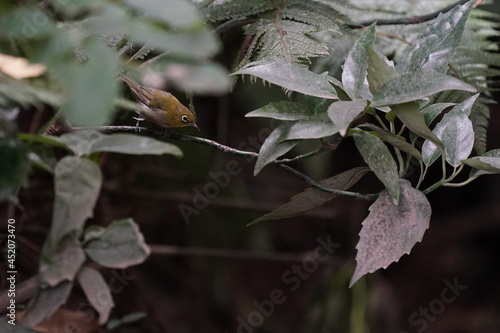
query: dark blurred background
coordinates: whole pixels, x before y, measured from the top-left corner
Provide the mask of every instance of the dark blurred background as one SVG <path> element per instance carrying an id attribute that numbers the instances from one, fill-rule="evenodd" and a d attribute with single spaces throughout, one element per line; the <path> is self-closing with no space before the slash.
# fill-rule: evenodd
<path id="1" fill-rule="evenodd" d="M 352 288 L 348 287 L 355 265 L 356 245 L 361 224 L 368 212 L 369 203 L 351 198 L 338 198 L 319 208 L 297 217 L 245 227 L 254 219 L 280 206 L 307 187 L 305 183 L 276 167 L 268 166 L 257 176 L 253 176 L 254 161 L 226 154 L 207 146 L 186 142 L 174 142 L 184 151 L 184 158 L 106 154 L 101 161 L 105 181 L 92 223 L 106 225 L 118 218 L 131 217 L 138 223 L 153 251 L 146 263 L 119 272 L 102 270 L 107 281 L 119 281 L 114 297 L 116 306 L 110 318 L 120 318 L 130 313 L 143 312 L 147 317 L 117 328 L 115 332 L 361 332 L 384 333 L 410 332 L 497 333 L 500 328 L 500 176 L 483 176 L 463 188 L 441 188 L 428 195 L 433 211 L 431 224 L 422 241 L 398 262 L 361 279 Z M 191 129 L 180 130 L 184 133 L 203 136 L 231 146 L 251 151 L 255 141 L 259 147 L 271 127 L 265 120 L 243 118 L 247 112 L 283 96 L 281 90 L 245 82 L 239 83 L 230 95 L 217 98 L 198 98 L 194 101 L 199 119 L 200 134 Z M 14 211 L 20 224 L 18 233 L 19 251 L 17 259 L 24 279 L 37 273 L 40 250 L 50 223 L 53 198 L 52 177 L 35 170 L 28 188 L 21 190 L 19 197 L 24 209 Z M 292 165 L 315 179 L 322 179 L 364 163 L 348 138 L 336 150 Z M 212 175 L 228 169 L 228 165 L 239 167 L 237 173 L 206 202 L 198 198 L 215 182 Z M 488 150 L 500 148 L 500 111 L 498 105 L 492 105 L 488 137 Z M 323 243 L 318 239 L 339 244 L 327 260 L 313 263 L 314 250 Z M 67 306 L 71 309 L 90 311 L 82 292 L 76 287 Z M 382 188 L 374 176 L 367 176 L 355 187 L 356 191 L 371 193 Z M 33 112 L 24 115 L 20 129 L 27 131 L 43 118 Z M 295 155 L 317 145 L 312 143 L 294 150 Z M 230 50 L 221 60 L 230 63 Z"/>

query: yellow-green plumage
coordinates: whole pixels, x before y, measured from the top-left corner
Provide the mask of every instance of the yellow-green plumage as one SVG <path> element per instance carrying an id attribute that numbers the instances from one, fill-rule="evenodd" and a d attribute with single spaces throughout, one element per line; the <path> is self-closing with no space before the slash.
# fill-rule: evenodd
<path id="1" fill-rule="evenodd" d="M 161 90 L 142 86 L 123 74 L 119 74 L 119 76 L 129 87 L 138 99 L 141 105 L 141 112 L 147 120 L 160 126 L 165 128 L 174 127 L 178 127 L 193 126 L 197 128 L 195 115 L 186 107 L 178 101 L 176 97 L 169 93 Z"/>

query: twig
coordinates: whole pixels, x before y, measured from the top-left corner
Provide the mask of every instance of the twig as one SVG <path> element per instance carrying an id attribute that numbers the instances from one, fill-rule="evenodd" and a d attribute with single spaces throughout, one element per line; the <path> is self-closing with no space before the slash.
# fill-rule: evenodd
<path id="1" fill-rule="evenodd" d="M 166 138 L 176 139 L 182 141 L 205 144 L 229 154 L 254 158 L 256 158 L 260 155 L 256 152 L 240 150 L 221 144 L 213 140 L 181 134 L 170 131 L 149 129 L 142 127 L 138 128 L 134 126 L 100 126 L 96 127 L 73 127 L 73 130 L 96 130 L 108 132 L 116 132 L 120 131 L 129 132 L 134 132 L 138 131 L 145 133 L 151 133 Z M 273 163 L 303 180 L 311 186 L 328 193 L 349 196 L 371 201 L 376 198 L 377 194 L 362 194 L 354 192 L 332 189 L 324 186 L 289 166 L 284 164 L 287 160 L 276 160 Z M 318 154 L 317 150 L 307 154 L 301 155 L 293 159 L 294 161 Z M 334 144 L 326 145 L 326 146 L 331 148 Z"/>
<path id="2" fill-rule="evenodd" d="M 376 19 L 362 22 L 355 24 L 348 25 L 349 28 L 356 29 L 362 28 L 370 25 L 374 23 L 378 26 L 387 25 L 406 25 L 417 24 L 429 21 L 437 18 L 440 13 L 445 13 L 449 11 L 458 5 L 462 5 L 470 1 L 468 0 L 460 0 L 450 5 L 429 14 L 418 16 L 405 17 L 401 18 L 387 19 Z M 476 2 L 474 6 L 476 6 L 481 2 Z"/>
<path id="3" fill-rule="evenodd" d="M 313 251 L 308 251 L 300 253 L 276 252 L 259 252 L 237 249 L 225 249 L 209 248 L 187 247 L 164 245 L 149 245 L 151 252 L 151 256 L 182 256 L 205 257 L 224 259 L 251 260 L 255 260 L 275 262 L 300 262 L 313 255 Z M 341 265 L 343 261 L 333 258 L 329 258 L 328 260 L 321 262 L 321 264 L 337 266 Z"/>

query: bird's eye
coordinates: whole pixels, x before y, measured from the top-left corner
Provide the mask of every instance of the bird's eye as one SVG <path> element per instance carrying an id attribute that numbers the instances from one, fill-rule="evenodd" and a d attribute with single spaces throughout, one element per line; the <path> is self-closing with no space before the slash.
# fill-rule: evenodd
<path id="1" fill-rule="evenodd" d="M 188 116 L 187 115 L 183 115 L 181 118 L 182 122 L 187 123 L 189 122 Z"/>

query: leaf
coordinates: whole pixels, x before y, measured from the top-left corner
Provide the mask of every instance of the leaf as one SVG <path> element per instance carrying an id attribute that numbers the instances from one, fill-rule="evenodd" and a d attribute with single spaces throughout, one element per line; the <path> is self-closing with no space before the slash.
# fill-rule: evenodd
<path id="1" fill-rule="evenodd" d="M 53 287 L 64 281 L 72 281 L 83 264 L 85 260 L 85 256 L 80 242 L 74 235 L 68 234 L 59 243 L 55 250 L 51 249 L 50 246 L 45 246 L 42 251 L 42 256 L 40 262 L 39 277 L 41 286 L 44 287 L 49 286 Z"/>
<path id="2" fill-rule="evenodd" d="M 298 141 L 282 141 L 287 134 L 290 128 L 290 123 L 283 123 L 273 130 L 273 131 L 266 139 L 260 149 L 259 153 L 254 170 L 254 175 L 256 175 L 261 171 L 263 167 L 277 159 L 280 155 L 281 156 L 289 151 L 298 144 Z"/>
<path id="3" fill-rule="evenodd" d="M 7 135 L 5 128 L 5 124 L 0 131 L 0 202 L 8 199 L 14 196 L 19 187 L 27 185 L 29 174 L 31 170 L 30 162 L 28 158 L 28 154 L 25 143 L 21 141 L 14 135 Z M 2 112 L 0 109 L 0 119 Z"/>
<path id="4" fill-rule="evenodd" d="M 361 97 L 365 97 L 370 94 L 367 85 L 365 84 L 368 65 L 368 56 L 366 47 L 373 45 L 375 38 L 375 29 L 376 23 L 373 23 L 362 33 L 360 37 L 355 43 L 348 55 L 343 68 L 342 77 L 342 81 L 345 91 L 349 96 L 353 100 Z"/>
<path id="5" fill-rule="evenodd" d="M 49 233 L 48 240 L 53 247 L 57 247 L 60 240 L 69 233 L 73 233 L 78 237 L 81 233 L 84 224 L 87 218 L 92 216 L 94 207 L 101 188 L 102 180 L 102 175 L 98 166 L 93 162 L 87 159 L 70 156 L 66 156 L 57 163 L 55 170 L 55 195 L 54 208 L 51 228 Z"/>
<path id="6" fill-rule="evenodd" d="M 260 108 L 250 112 L 245 115 L 245 117 L 260 117 L 291 121 L 296 120 L 304 119 L 310 116 L 311 113 L 308 108 L 303 105 L 299 103 L 288 101 L 281 101 L 277 102 L 272 102 Z"/>
<path id="7" fill-rule="evenodd" d="M 281 141 L 296 140 L 310 139 L 321 138 L 327 137 L 335 134 L 339 132 L 338 130 L 326 113 L 312 116 L 306 119 L 300 120 L 292 124 L 289 129 L 287 133 L 285 133 L 281 139 Z"/>
<path id="8" fill-rule="evenodd" d="M 345 136 L 351 122 L 363 112 L 367 105 L 366 100 L 362 99 L 358 99 L 351 101 L 340 101 L 332 103 L 329 107 L 327 112 L 329 117 L 338 131 L 339 131 L 340 135 Z"/>
<path id="9" fill-rule="evenodd" d="M 24 313 L 21 324 L 27 327 L 34 327 L 44 320 L 50 318 L 57 310 L 61 305 L 65 304 L 73 287 L 73 283 L 69 281 L 64 281 L 56 286 L 39 289 L 37 293 L 30 302 L 27 309 Z"/>
<path id="10" fill-rule="evenodd" d="M 313 209 L 322 205 L 338 196 L 337 194 L 327 193 L 315 188 L 310 188 L 292 197 L 288 203 L 258 218 L 247 225 L 248 226 L 264 221 L 288 218 L 295 216 Z M 371 169 L 364 167 L 357 167 L 321 181 L 319 183 L 324 186 L 332 189 L 347 190 L 361 179 Z"/>
<path id="11" fill-rule="evenodd" d="M 428 126 L 446 109 L 453 106 L 458 105 L 455 103 L 439 103 L 435 104 L 432 104 L 425 107 L 421 110 L 421 112 L 424 116 L 425 122 Z"/>
<path id="12" fill-rule="evenodd" d="M 228 76 L 228 71 L 222 65 L 215 63 L 203 63 L 199 64 L 187 63 L 172 63 L 172 59 L 168 59 L 164 67 L 157 70 L 162 72 L 168 82 L 175 86 L 177 91 L 189 91 L 196 95 L 201 94 L 219 95 L 228 92 L 231 87 L 231 80 Z M 153 63 L 154 68 L 155 66 L 158 62 Z"/>
<path id="13" fill-rule="evenodd" d="M 329 82 L 326 73 L 319 75 L 304 68 L 295 66 L 285 61 L 278 58 L 267 58 L 262 60 L 250 63 L 230 75 L 251 75 L 262 79 L 263 80 L 282 87 L 287 90 L 294 91 L 308 95 L 330 99 L 339 99 L 336 92 Z"/>
<path id="14" fill-rule="evenodd" d="M 473 168 L 470 173 L 470 177 L 477 177 L 481 175 L 500 173 L 500 149 L 495 149 L 485 153 L 481 156 L 474 157 L 463 160 L 463 163 L 472 167 Z"/>
<path id="15" fill-rule="evenodd" d="M 135 322 L 148 316 L 145 313 L 141 312 L 134 312 L 126 315 L 119 319 L 115 319 L 109 320 L 109 321 L 106 325 L 106 329 L 108 330 L 112 330 L 117 328 L 123 325 L 123 324 L 127 324 Z"/>
<path id="16" fill-rule="evenodd" d="M 399 75 L 394 67 L 394 63 L 388 60 L 384 55 L 368 46 L 366 48 L 368 59 L 367 79 L 371 93 L 374 94 L 380 90 L 386 83 L 395 78 Z"/>
<path id="17" fill-rule="evenodd" d="M 381 268 L 387 268 L 391 263 L 399 260 L 404 254 L 408 254 L 416 243 L 421 241 L 426 230 L 428 229 L 431 215 L 431 208 L 425 194 L 413 188 L 407 180 L 400 179 L 401 193 L 399 204 L 395 205 L 387 190 L 382 191 L 378 199 L 369 208 L 370 213 L 364 221 L 360 234 L 360 240 L 356 247 L 358 251 L 356 256 L 357 266 L 350 283 L 350 287 L 366 274 L 373 272 Z"/>
<path id="18" fill-rule="evenodd" d="M 472 92 L 477 92 L 474 87 L 462 81 L 451 76 L 430 70 L 422 70 L 401 75 L 389 81 L 373 96 L 372 107 L 400 104 L 421 99 L 425 99 L 429 96 L 447 90 L 462 90 Z"/>
<path id="19" fill-rule="evenodd" d="M 365 161 L 378 178 L 384 185 L 392 197 L 394 203 L 398 203 L 400 194 L 399 178 L 397 166 L 391 154 L 386 146 L 379 138 L 372 134 L 367 132 L 358 132 L 353 135 L 356 146 Z"/>
<path id="20" fill-rule="evenodd" d="M 441 121 L 436 126 L 432 132 L 443 142 L 446 160 L 449 164 L 455 167 L 460 165 L 462 160 L 466 159 L 472 151 L 474 140 L 474 132 L 472 127 L 472 123 L 468 117 L 470 113 L 474 102 L 478 96 L 478 94 L 469 98 L 455 107 L 443 117 Z M 435 162 L 441 153 L 432 142 L 426 141 L 422 148 L 422 153 L 425 165 L 430 165 Z"/>
<path id="21" fill-rule="evenodd" d="M 142 263 L 148 256 L 150 252 L 149 247 L 145 244 L 144 239 L 137 225 L 132 219 L 120 219 L 112 222 L 106 229 L 101 238 L 90 241 L 85 247 L 86 254 L 94 261 L 103 266 L 111 268 L 123 268 Z"/>
<path id="22" fill-rule="evenodd" d="M 180 29 L 194 28 L 198 25 L 202 24 L 201 16 L 199 14 L 194 4 L 185 0 L 165 0 L 161 2 L 153 0 L 125 0 L 125 3 L 139 10 L 145 12 L 148 16 L 162 21 L 169 26 Z"/>
<path id="23" fill-rule="evenodd" d="M 363 124 L 362 127 L 367 127 L 375 132 L 376 134 L 381 140 L 390 144 L 396 148 L 409 154 L 421 161 L 422 159 L 421 152 L 412 145 L 407 142 L 402 138 L 390 132 L 375 125 L 371 124 Z"/>
<path id="24" fill-rule="evenodd" d="M 459 5 L 446 13 L 439 15 L 436 20 L 427 26 L 423 34 L 419 36 L 413 44 L 405 49 L 401 60 L 398 65 L 398 69 L 399 73 L 412 72 L 423 69 L 431 69 L 443 73 L 447 72 L 449 63 L 455 53 L 455 51 L 459 45 L 465 26 L 466 22 L 471 10 L 473 2 L 469 2 L 463 5 Z"/>
<path id="25" fill-rule="evenodd" d="M 64 64 L 54 72 L 67 87 L 69 91 L 69 97 L 62 107 L 70 123 L 85 126 L 102 125 L 111 115 L 115 101 L 118 96 L 118 84 L 116 78 L 117 68 L 117 58 L 114 52 L 101 41 L 96 39 L 90 39 L 84 44 L 84 49 L 88 59 L 84 64 Z"/>
<path id="26" fill-rule="evenodd" d="M 425 119 L 423 115 L 420 111 L 417 102 L 407 102 L 409 103 L 400 104 L 391 106 L 392 110 L 397 116 L 413 133 L 430 141 L 437 145 L 441 150 L 444 150 L 444 146 L 437 136 L 430 130 L 426 123 Z"/>
<path id="27" fill-rule="evenodd" d="M 78 156 L 88 155 L 97 152 L 109 152 L 138 155 L 149 154 L 153 155 L 170 154 L 178 157 L 182 157 L 182 151 L 176 146 L 172 144 L 156 140 L 152 138 L 129 134 L 120 133 L 108 135 L 105 135 L 96 131 L 86 130 L 82 131 L 74 131 L 63 135 L 59 137 L 50 137 L 54 140 L 66 145 L 70 149 Z"/>
<path id="28" fill-rule="evenodd" d="M 114 306 L 113 297 L 108 285 L 100 273 L 96 270 L 88 266 L 83 266 L 78 274 L 78 280 L 88 300 L 92 306 L 99 314 L 99 325 L 103 325 L 107 322 L 111 311 Z"/>

